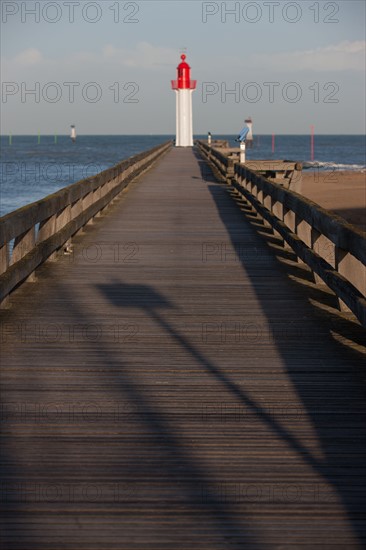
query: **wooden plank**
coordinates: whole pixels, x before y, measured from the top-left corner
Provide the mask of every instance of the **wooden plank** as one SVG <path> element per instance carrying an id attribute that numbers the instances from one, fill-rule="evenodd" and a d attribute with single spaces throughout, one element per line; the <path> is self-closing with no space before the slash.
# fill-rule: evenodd
<path id="1" fill-rule="evenodd" d="M 22 287 L 13 294 L 12 310 L 1 312 L 2 369 L 0 373 L 1 403 L 1 508 L 2 546 L 8 549 L 46 550 L 176 549 L 269 548 L 361 548 L 365 542 L 365 451 L 364 424 L 366 416 L 360 347 L 366 342 L 357 324 L 311 306 L 307 289 L 286 278 L 286 270 L 229 195 L 226 186 L 214 181 L 204 161 L 197 159 L 190 149 L 174 148 L 147 173 L 74 243 L 74 254 L 40 268 L 36 285 Z M 343 334 L 344 322 L 349 343 L 334 339 L 334 333 Z"/>

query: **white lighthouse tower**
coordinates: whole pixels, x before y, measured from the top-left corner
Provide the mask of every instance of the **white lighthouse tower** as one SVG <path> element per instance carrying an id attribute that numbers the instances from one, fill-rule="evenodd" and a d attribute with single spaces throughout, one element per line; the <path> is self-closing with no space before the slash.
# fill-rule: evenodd
<path id="1" fill-rule="evenodd" d="M 192 108 L 192 94 L 196 87 L 196 80 L 191 80 L 190 75 L 190 67 L 185 61 L 186 57 L 183 53 L 181 56 L 181 62 L 177 68 L 177 80 L 171 81 L 172 88 L 176 93 L 176 147 L 186 147 L 193 146 Z"/>
<path id="2" fill-rule="evenodd" d="M 77 141 L 76 140 L 76 130 L 75 125 L 71 125 L 71 130 L 70 137 L 73 142 Z"/>
<path id="3" fill-rule="evenodd" d="M 249 129 L 249 131 L 246 138 L 246 144 L 248 147 L 252 147 L 253 145 L 253 137 L 252 128 L 253 122 L 251 117 L 249 116 L 245 121 L 246 124 Z"/>

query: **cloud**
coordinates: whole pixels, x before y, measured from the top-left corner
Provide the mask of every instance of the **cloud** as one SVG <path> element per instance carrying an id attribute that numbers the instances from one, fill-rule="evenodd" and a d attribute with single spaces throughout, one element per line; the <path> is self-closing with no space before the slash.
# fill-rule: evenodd
<path id="1" fill-rule="evenodd" d="M 149 69 L 154 69 L 167 66 L 173 66 L 177 64 L 178 54 L 178 50 L 154 46 L 147 42 L 138 42 L 134 48 L 119 48 L 111 44 L 106 44 L 98 53 L 83 51 L 75 52 L 57 60 L 57 66 L 92 66 L 94 69 L 96 65 L 103 66 L 107 63 L 113 64 L 119 66 Z M 40 51 L 34 48 L 30 48 L 19 53 L 12 58 L 3 58 L 3 61 L 14 68 L 19 67 L 30 66 L 38 64 L 46 66 L 54 64 L 55 60 L 44 57 Z"/>
<path id="2" fill-rule="evenodd" d="M 104 60 L 116 62 L 123 66 L 150 69 L 165 66 L 172 66 L 177 62 L 178 54 L 176 50 L 154 46 L 146 42 L 139 42 L 134 49 L 125 49 L 117 48 L 111 44 L 107 44 L 103 49 Z"/>
<path id="3" fill-rule="evenodd" d="M 17 65 L 26 66 L 39 64 L 43 59 L 42 53 L 37 49 L 33 48 L 29 48 L 21 52 L 14 57 L 12 61 Z"/>
<path id="4" fill-rule="evenodd" d="M 173 49 L 156 46 L 147 42 L 140 41 L 133 48 L 119 48 L 110 43 L 106 45 L 96 52 L 86 50 L 69 53 L 56 59 L 43 54 L 38 49 L 32 48 L 24 50 L 12 57 L 1 57 L 1 63 L 3 78 L 13 81 L 34 80 L 51 80 L 60 81 L 85 79 L 96 80 L 96 74 L 99 79 L 111 79 L 117 74 L 134 74 L 133 78 L 137 78 L 137 73 L 141 79 L 144 73 L 152 72 L 160 72 L 170 68 L 174 73 L 179 57 L 179 51 Z"/>
<path id="5" fill-rule="evenodd" d="M 306 70 L 321 71 L 343 71 L 347 70 L 358 71 L 365 71 L 365 53 L 366 41 L 342 41 L 340 43 L 310 50 L 300 50 L 289 52 L 254 54 L 250 59 L 250 65 L 258 69 L 269 69 L 281 71 L 302 71 Z"/>

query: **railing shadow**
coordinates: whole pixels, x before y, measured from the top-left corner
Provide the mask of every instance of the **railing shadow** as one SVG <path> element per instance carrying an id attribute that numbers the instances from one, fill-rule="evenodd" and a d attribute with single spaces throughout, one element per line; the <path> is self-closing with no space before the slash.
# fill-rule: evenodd
<path id="1" fill-rule="evenodd" d="M 335 488 L 358 536 L 362 540 L 359 502 L 356 495 L 362 480 L 356 476 L 362 469 L 366 448 L 362 441 L 353 442 L 354 433 L 347 434 L 349 425 L 344 418 L 358 419 L 362 426 L 364 380 L 358 366 L 359 356 L 332 340 L 326 320 L 314 327 L 313 310 L 302 297 L 301 315 L 305 313 L 308 320 L 298 319 L 300 312 L 293 310 L 286 321 L 303 328 L 301 351 L 303 368 L 299 368 L 297 359 L 301 349 L 293 349 L 300 342 L 277 334 L 279 312 L 258 280 L 258 264 L 242 260 L 243 268 L 249 277 L 263 311 L 266 315 L 289 378 L 297 392 L 314 427 L 323 451 L 324 458 L 317 457 L 301 438 L 301 434 L 294 434 L 230 377 L 217 362 L 212 360 L 168 319 L 171 312 L 179 312 L 177 306 L 152 285 L 128 284 L 117 278 L 95 286 L 102 301 L 110 306 L 109 315 L 135 311 L 150 321 L 211 378 L 253 413 L 277 438 L 284 443 L 309 467 Z M 213 479 L 208 474 L 198 455 L 191 451 L 182 439 L 178 428 L 151 393 L 147 392 L 143 381 L 127 362 L 123 346 L 111 345 L 104 341 L 88 341 L 88 353 L 98 367 L 91 376 L 88 364 L 83 365 L 88 383 L 94 375 L 100 393 L 108 399 L 113 390 L 121 399 L 133 405 L 130 420 L 143 427 L 151 438 L 152 462 L 142 460 L 142 465 L 146 467 L 146 475 L 158 481 L 162 477 L 167 478 L 179 495 L 185 494 L 184 500 L 178 504 L 178 515 L 183 506 L 199 518 L 200 541 L 205 540 L 204 527 L 215 532 L 218 540 L 212 546 L 223 548 L 243 548 L 244 544 L 253 549 L 264 549 L 269 547 L 250 521 L 250 514 L 240 513 L 218 493 Z M 245 220 L 222 186 L 217 184 L 203 160 L 200 167 L 234 248 Z M 70 325 L 85 326 L 90 324 L 92 312 L 97 313 L 99 303 L 83 309 L 66 283 L 55 282 L 55 291 L 60 302 L 65 304 L 65 314 Z M 130 476 L 131 481 L 141 469 L 141 463 L 126 456 L 127 451 L 122 448 L 116 455 L 121 464 L 114 464 L 114 475 Z M 75 366 L 85 356 L 77 350 L 64 350 L 63 365 Z M 31 365 L 25 370 L 29 379 L 23 379 L 23 386 L 37 389 L 40 381 L 34 377 L 34 370 Z M 280 288 L 298 303 L 300 293 L 284 278 Z M 105 462 L 94 460 L 92 474 L 107 476 L 111 474 Z M 322 361 L 330 357 L 323 348 L 331 350 L 332 369 L 322 374 Z M 309 375 L 306 365 L 310 365 L 312 383 L 320 391 L 309 392 L 305 377 Z M 51 475 L 63 475 L 62 457 Z M 56 351 L 52 345 L 45 349 L 51 364 Z M 130 502 L 135 510 L 140 507 L 142 499 L 133 496 Z M 104 504 L 93 503 L 93 509 L 105 515 Z M 329 437 L 329 425 L 339 431 L 336 439 Z M 44 437 L 41 444 L 45 451 L 49 450 L 51 443 Z M 20 474 L 14 464 L 7 473 L 12 476 Z M 31 539 L 37 549 L 37 534 L 33 528 Z M 194 538 L 187 527 L 186 546 Z M 72 452 L 79 443 L 68 441 L 68 448 Z M 256 246 L 262 249 L 265 245 L 257 235 Z M 65 549 L 69 542 L 65 539 L 60 541 Z M 325 383 L 328 388 L 328 395 L 321 389 Z M 73 382 L 72 371 L 67 380 L 68 384 Z M 9 542 L 13 535 L 9 523 Z M 76 375 L 75 387 L 81 384 Z M 50 393 L 54 390 L 54 383 L 50 383 Z M 22 356 L 26 365 L 26 349 Z M 128 471 L 123 471 L 127 459 Z M 82 424 L 78 424 L 75 430 L 82 429 Z M 350 472 L 344 483 L 348 467 Z M 354 385 L 359 376 L 359 386 Z M 103 436 L 104 445 L 109 440 Z M 83 433 L 82 447 L 86 439 Z M 71 546 L 77 546 L 79 538 Z M 89 436 L 95 441 L 96 435 Z M 109 382 L 105 382 L 106 372 Z"/>
<path id="2" fill-rule="evenodd" d="M 263 238 L 269 246 L 278 260 L 281 262 L 285 275 L 289 277 L 300 285 L 304 287 L 307 297 L 314 307 L 314 313 L 325 316 L 326 314 L 329 326 L 329 333 L 337 334 L 342 338 L 344 342 L 348 341 L 352 345 L 357 344 L 365 353 L 366 347 L 366 333 L 364 329 L 354 318 L 352 314 L 347 315 L 340 313 L 337 298 L 333 292 L 324 284 L 315 283 L 313 274 L 311 270 L 306 264 L 298 262 L 296 254 L 289 248 L 284 248 L 282 238 L 274 235 L 272 228 L 265 226 L 262 219 L 257 214 L 252 207 L 247 204 L 243 199 L 232 191 L 228 191 L 230 195 L 239 207 L 249 222 Z"/>
<path id="3" fill-rule="evenodd" d="M 364 355 L 334 340 L 329 324 L 330 316 L 314 315 L 314 309 L 307 301 L 306 296 L 296 283 L 291 282 L 285 275 L 279 286 L 277 277 L 272 297 L 258 278 L 258 264 L 239 258 L 274 335 L 274 342 L 280 354 L 287 373 L 315 429 L 325 459 L 317 459 L 298 438 L 289 438 L 276 426 L 276 433 L 285 439 L 301 457 L 303 461 L 321 475 L 326 482 L 332 485 L 342 502 L 354 532 L 361 544 L 364 542 L 364 532 L 360 518 L 364 509 L 360 496 L 365 480 L 360 468 L 366 453 L 366 442 L 362 432 L 362 425 L 365 420 L 364 393 L 365 386 L 362 367 Z M 249 225 L 243 213 L 233 201 L 230 209 L 227 188 L 223 185 L 210 183 L 209 188 L 222 221 L 234 247 L 237 241 L 240 228 Z M 301 327 L 296 349 L 292 348 L 295 343 L 278 336 L 277 328 L 282 307 L 286 310 L 286 322 Z M 287 306 L 292 299 L 296 307 L 285 307 L 276 296 L 286 296 Z M 299 359 L 301 364 L 310 366 L 299 369 Z M 314 385 L 314 391 L 309 390 L 309 384 Z M 263 241 L 256 246 L 266 247 Z M 258 241 L 263 238 L 257 235 Z M 206 179 L 206 169 L 203 168 Z M 343 325 L 348 323 L 343 319 Z"/>
<path id="4" fill-rule="evenodd" d="M 3 472 L 13 480 L 23 478 L 35 486 L 40 485 L 40 479 L 54 487 L 75 483 L 80 486 L 87 481 L 94 487 L 98 487 L 100 480 L 107 479 L 106 485 L 127 479 L 132 489 L 121 510 L 113 508 L 110 522 L 112 534 L 108 535 L 102 530 L 94 535 L 93 547 L 105 547 L 112 536 L 118 541 L 118 548 L 128 548 L 133 538 L 135 546 L 144 530 L 144 515 L 146 510 L 146 528 L 149 533 L 154 506 L 165 520 L 160 525 L 158 517 L 154 531 L 160 540 L 169 535 L 169 523 L 176 521 L 186 525 L 187 538 L 184 542 L 188 545 L 197 541 L 198 546 L 215 532 L 212 548 L 243 548 L 244 543 L 254 550 L 264 550 L 269 546 L 260 540 L 253 527 L 224 500 L 214 479 L 209 475 L 197 454 L 192 453 L 174 422 L 145 388 L 142 381 L 125 359 L 123 343 L 109 345 L 107 341 L 92 338 L 88 343 L 87 356 L 99 367 L 94 371 L 86 366 L 86 384 L 91 387 L 98 381 L 98 402 L 89 397 L 87 389 L 84 398 L 77 394 L 77 400 L 83 399 L 96 408 L 99 402 L 111 402 L 111 383 L 105 381 L 113 378 L 113 392 L 121 403 L 128 403 L 128 422 L 130 427 L 113 425 L 112 445 L 120 438 L 121 450 L 109 465 L 103 459 L 103 449 L 108 443 L 108 434 L 98 435 L 98 420 L 83 428 L 83 420 L 72 419 L 71 424 L 72 438 L 67 438 L 69 426 L 62 423 L 50 427 L 49 437 L 38 438 L 37 447 L 43 459 L 41 473 L 32 474 L 32 480 L 27 479 L 28 465 L 22 470 L 20 457 L 7 458 L 10 469 Z M 35 550 L 41 548 L 73 548 L 77 545 L 84 549 L 91 536 L 77 527 L 88 516 L 91 503 L 95 525 L 111 513 L 109 501 L 77 502 L 76 512 L 72 504 L 56 499 L 47 506 L 47 501 L 37 500 L 34 510 L 28 503 L 27 514 L 32 513 L 34 518 L 30 533 L 24 528 L 21 502 L 15 498 L 9 516 L 10 520 L 3 532 L 4 549 L 23 548 Z M 164 312 L 176 311 L 176 305 L 151 286 L 140 284 L 126 284 L 117 280 L 95 286 L 111 311 L 117 308 L 128 316 L 132 309 L 152 321 L 166 336 L 170 337 L 210 372 L 216 372 L 215 368 L 164 319 Z M 90 327 L 90 312 L 82 307 L 67 284 L 55 280 L 55 290 L 60 301 L 66 304 L 67 320 L 71 327 Z M 36 376 L 31 366 L 27 367 L 26 347 L 20 346 L 18 352 L 24 363 L 22 374 L 23 383 L 34 396 L 53 395 L 58 386 Z M 63 516 L 74 513 L 78 519 L 72 527 L 66 525 L 55 541 L 47 541 L 40 527 L 39 515 L 50 513 Z M 131 539 L 120 538 L 116 526 L 116 517 L 125 523 L 135 513 L 139 514 L 140 527 Z M 86 350 L 79 350 L 76 341 L 64 353 L 62 359 L 63 370 L 82 362 Z M 152 491 L 159 482 L 167 483 L 174 496 L 159 502 Z M 125 438 L 139 451 L 146 440 L 148 447 L 140 460 L 129 456 L 123 445 Z M 77 373 L 70 372 L 64 383 L 70 388 L 70 399 L 80 383 Z M 86 466 L 81 463 L 78 468 L 71 457 L 87 457 L 90 446 L 89 437 L 96 449 Z M 49 456 L 55 443 L 62 446 L 62 454 L 49 462 Z M 55 344 L 43 345 L 43 353 L 50 358 L 55 355 Z M 142 480 L 146 480 L 149 487 L 147 495 L 137 489 Z M 14 540 L 14 518 L 22 528 Z M 33 422 L 29 417 L 26 424 L 32 432 Z M 145 437 L 138 436 L 140 426 Z M 112 419 L 103 415 L 102 422 Z"/>
<path id="5" fill-rule="evenodd" d="M 366 209 L 365 205 L 358 208 L 344 208 L 346 209 L 337 208 L 332 210 L 334 213 L 342 217 L 362 231 L 366 232 Z"/>
<path id="6" fill-rule="evenodd" d="M 217 532 L 219 538 L 215 546 L 223 544 L 224 549 L 230 538 L 230 548 L 242 548 L 244 540 L 253 549 L 262 549 L 267 547 L 265 543 L 259 541 L 252 528 L 248 529 L 244 519 L 236 513 L 217 491 L 217 487 L 197 457 L 189 454 L 187 447 L 181 440 L 180 435 L 173 423 L 166 418 L 156 402 L 149 400 L 138 387 L 133 378 L 124 366 L 123 377 L 120 388 L 130 400 L 138 404 L 138 414 L 156 441 L 156 453 L 161 455 L 161 461 L 170 480 L 177 488 L 179 487 L 186 493 L 187 505 L 200 514 L 204 511 L 208 512 L 200 521 L 210 524 L 212 529 Z M 168 322 L 164 318 L 164 311 L 176 310 L 176 306 L 151 286 L 140 284 L 127 284 L 116 280 L 109 283 L 96 285 L 101 294 L 113 307 L 134 309 L 145 314 L 161 330 L 164 335 L 172 338 L 179 346 L 181 350 L 189 353 L 194 360 L 225 383 L 228 382 L 215 367 Z M 110 353 L 106 349 L 101 354 L 104 364 L 108 364 Z M 192 533 L 188 533 L 186 539 L 191 541 Z"/>
<path id="7" fill-rule="evenodd" d="M 309 299 L 314 305 L 314 311 L 321 316 L 323 311 L 326 311 L 329 327 L 328 334 L 335 333 L 342 337 L 344 342 L 348 341 L 352 344 L 359 346 L 364 350 L 366 349 L 366 333 L 362 326 L 343 315 L 339 315 L 338 308 L 338 302 L 332 291 L 330 291 L 324 285 L 314 284 L 314 277 L 308 267 L 303 264 L 298 264 L 296 255 L 292 250 L 283 247 L 283 239 L 274 235 L 272 228 L 266 226 L 254 210 L 252 206 L 247 204 L 243 198 L 239 196 L 231 188 L 224 184 L 222 189 L 230 195 L 245 215 L 246 220 L 254 230 L 253 234 L 260 234 L 271 247 L 277 259 L 283 260 L 284 273 L 302 285 L 306 287 L 306 292 Z M 218 181 L 207 162 L 202 157 L 196 148 L 193 153 L 197 159 L 203 181 L 217 185 Z M 338 210 L 336 213 L 341 214 Z M 360 357 L 362 361 L 363 356 Z"/>

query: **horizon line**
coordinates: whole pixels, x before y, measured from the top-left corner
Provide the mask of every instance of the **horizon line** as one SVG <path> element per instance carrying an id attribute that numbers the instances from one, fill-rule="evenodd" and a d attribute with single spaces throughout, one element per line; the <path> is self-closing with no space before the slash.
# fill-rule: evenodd
<path id="1" fill-rule="evenodd" d="M 87 133 L 83 134 L 79 132 L 78 137 L 87 136 L 108 136 L 131 137 L 143 137 L 166 136 L 171 136 L 175 137 L 175 133 L 152 133 L 142 134 L 138 133 L 134 134 L 122 134 L 114 133 L 110 134 L 106 133 L 101 134 Z M 15 137 L 39 137 L 37 136 L 52 137 L 56 136 L 59 137 L 70 137 L 69 133 L 62 134 L 52 133 L 36 133 L 32 134 L 28 133 L 19 133 L 15 134 L 11 133 L 0 134 L 1 138 L 10 136 Z M 311 133 L 277 133 L 273 132 L 271 133 L 257 133 L 253 136 L 270 136 L 274 135 L 279 136 L 311 136 Z M 338 133 L 340 134 L 332 133 L 315 133 L 314 136 L 364 136 L 366 137 L 364 133 Z M 212 137 L 216 136 L 236 136 L 238 132 L 232 133 L 216 132 L 218 133 L 212 134 Z M 198 136 L 207 136 L 207 132 L 194 134 L 193 137 Z"/>

